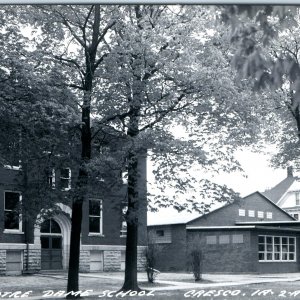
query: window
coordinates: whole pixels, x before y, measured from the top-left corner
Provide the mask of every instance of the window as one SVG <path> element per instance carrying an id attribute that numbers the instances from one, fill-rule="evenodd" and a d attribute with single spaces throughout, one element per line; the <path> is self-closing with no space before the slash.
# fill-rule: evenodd
<path id="1" fill-rule="evenodd" d="M 47 181 L 49 187 L 54 188 L 55 188 L 55 169 L 51 169 L 48 174 Z"/>
<path id="2" fill-rule="evenodd" d="M 90 200 L 89 201 L 89 232 L 91 233 L 102 234 L 102 200 L 96 199 L 92 199 Z"/>
<path id="3" fill-rule="evenodd" d="M 296 261 L 296 241 L 295 237 L 275 236 L 258 236 L 258 253 L 259 261 Z"/>
<path id="4" fill-rule="evenodd" d="M 127 235 L 127 223 L 126 221 L 122 221 L 120 233 L 120 237 L 126 237 Z"/>
<path id="5" fill-rule="evenodd" d="M 239 216 L 245 216 L 245 209 L 239 209 Z"/>
<path id="6" fill-rule="evenodd" d="M 156 235 L 160 237 L 164 237 L 164 230 L 156 230 Z"/>
<path id="7" fill-rule="evenodd" d="M 267 212 L 266 215 L 267 219 L 272 219 L 272 212 Z"/>
<path id="8" fill-rule="evenodd" d="M 217 237 L 215 236 L 206 236 L 206 243 L 209 244 L 216 244 L 217 242 Z"/>
<path id="9" fill-rule="evenodd" d="M 260 211 L 259 210 L 257 214 L 258 218 L 264 218 L 264 212 Z"/>
<path id="10" fill-rule="evenodd" d="M 255 217 L 255 211 L 253 210 L 248 210 L 248 216 L 251 217 Z"/>
<path id="11" fill-rule="evenodd" d="M 60 179 L 61 183 L 61 187 L 63 190 L 67 190 L 71 189 L 71 169 L 69 168 L 65 168 L 61 169 Z"/>
<path id="12" fill-rule="evenodd" d="M 158 226 L 160 227 L 156 227 L 151 230 L 149 235 L 150 237 L 151 243 L 158 243 L 162 244 L 167 243 L 171 243 L 172 241 L 172 230 L 170 226 Z"/>
<path id="13" fill-rule="evenodd" d="M 122 206 L 122 219 L 120 233 L 120 237 L 126 237 L 127 235 L 127 223 L 125 218 L 128 208 L 127 203 L 123 203 Z"/>
<path id="14" fill-rule="evenodd" d="M 300 204 L 300 192 L 296 192 L 295 194 L 296 206 L 299 206 Z"/>
<path id="15" fill-rule="evenodd" d="M 243 234 L 233 234 L 232 237 L 232 243 L 236 244 L 245 242 L 243 240 Z"/>
<path id="16" fill-rule="evenodd" d="M 19 210 L 20 206 L 21 196 L 19 192 L 5 192 L 4 198 L 4 229 L 7 230 L 21 231 L 22 230 L 21 225 L 21 216 Z"/>
<path id="17" fill-rule="evenodd" d="M 292 214 L 292 216 L 297 220 L 299 220 L 299 214 L 297 213 Z"/>
<path id="18" fill-rule="evenodd" d="M 222 244 L 229 244 L 229 235 L 220 235 L 219 238 L 219 243 Z"/>

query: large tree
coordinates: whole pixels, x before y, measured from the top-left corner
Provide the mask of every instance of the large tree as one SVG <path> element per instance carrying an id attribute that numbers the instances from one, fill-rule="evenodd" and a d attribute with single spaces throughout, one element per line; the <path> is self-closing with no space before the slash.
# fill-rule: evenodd
<path id="1" fill-rule="evenodd" d="M 187 202 L 166 194 L 154 199 L 154 206 L 175 206 L 178 210 L 187 209 L 194 209 L 203 212 L 210 206 L 204 200 L 206 194 L 217 200 L 228 200 L 232 194 L 226 189 L 195 177 L 189 170 L 197 164 L 203 168 L 228 171 L 238 167 L 233 157 L 234 148 L 240 143 L 249 143 L 253 140 L 254 132 L 260 129 L 256 126 L 244 126 L 255 124 L 256 117 L 250 113 L 251 107 L 246 105 L 241 109 L 238 99 L 245 99 L 253 96 L 243 83 L 237 83 L 234 72 L 231 68 L 226 47 L 220 44 L 218 38 L 222 39 L 222 33 L 213 36 L 210 31 L 212 22 L 209 9 L 197 7 L 135 5 L 120 8 L 123 17 L 115 28 L 116 42 L 105 62 L 104 84 L 97 100 L 99 114 L 106 112 L 112 116 L 110 124 L 126 136 L 128 165 L 128 207 L 126 215 L 127 231 L 125 280 L 122 290 L 139 290 L 137 279 L 137 242 L 139 223 L 139 207 L 143 203 L 140 189 L 142 177 L 139 173 L 139 156 L 150 150 L 152 159 L 160 163 L 155 176 L 161 183 L 166 182 L 180 193 L 185 194 Z M 185 130 L 190 135 L 188 139 L 175 138 L 176 126 Z M 202 190 L 200 196 L 192 197 L 187 193 L 200 183 Z"/>

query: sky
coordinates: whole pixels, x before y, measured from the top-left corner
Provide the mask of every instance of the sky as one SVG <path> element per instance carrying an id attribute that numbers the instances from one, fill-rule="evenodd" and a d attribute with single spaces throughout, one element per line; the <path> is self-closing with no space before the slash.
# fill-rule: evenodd
<path id="1" fill-rule="evenodd" d="M 266 148 L 267 154 L 261 154 L 252 152 L 247 149 L 236 151 L 236 157 L 244 170 L 244 175 L 239 172 L 223 174 L 214 177 L 216 183 L 225 184 L 237 192 L 243 197 L 256 191 L 262 192 L 273 187 L 287 176 L 287 172 L 286 169 L 275 169 L 270 166 L 269 160 L 274 149 L 271 146 Z M 192 213 L 184 212 L 178 213 L 174 208 L 170 208 L 166 209 L 161 209 L 156 213 L 148 212 L 148 225 L 174 223 L 183 221 L 188 221 L 200 215 L 197 213 Z"/>

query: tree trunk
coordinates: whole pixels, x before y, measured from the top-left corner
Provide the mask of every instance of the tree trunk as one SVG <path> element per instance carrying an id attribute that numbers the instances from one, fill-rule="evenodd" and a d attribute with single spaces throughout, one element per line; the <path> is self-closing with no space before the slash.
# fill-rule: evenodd
<path id="1" fill-rule="evenodd" d="M 140 291 L 140 288 L 138 287 L 137 274 L 137 250 L 138 232 L 138 228 L 137 219 L 136 222 L 128 223 L 127 225 L 127 229 L 126 252 L 126 259 L 125 264 L 126 262 L 125 275 L 125 280 L 122 289 L 124 291 L 132 290 L 133 291 Z"/>
<path id="2" fill-rule="evenodd" d="M 128 209 L 126 214 L 127 230 L 126 248 L 125 267 L 125 278 L 123 286 L 121 290 L 124 291 L 140 291 L 137 280 L 137 256 L 138 234 L 139 200 L 139 183 L 138 154 L 138 150 L 134 147 L 129 151 L 128 160 L 128 188 L 127 186 L 128 194 Z M 131 102 L 130 109 L 132 113 L 130 117 L 127 135 L 132 139 L 134 146 L 135 140 L 139 133 L 139 119 L 141 100 L 141 93 L 142 91 L 140 83 L 134 84 L 134 97 Z"/>
<path id="3" fill-rule="evenodd" d="M 79 290 L 79 269 L 80 247 L 81 224 L 82 218 L 82 208 L 83 202 L 78 200 L 73 202 L 72 209 L 71 233 L 70 248 L 69 266 L 68 273 L 68 277 L 67 292 L 74 291 L 74 292 Z M 70 295 L 66 298 L 74 298 L 74 296 Z"/>
<path id="4" fill-rule="evenodd" d="M 86 197 L 88 184 L 88 173 L 86 169 L 85 164 L 91 157 L 91 140 L 90 117 L 90 99 L 91 95 L 90 91 L 85 93 L 84 98 L 84 103 L 82 111 L 82 119 L 83 125 L 81 133 L 82 152 L 81 155 L 82 160 L 79 172 L 78 181 L 76 188 L 76 195 L 72 205 L 71 235 L 70 244 L 70 253 L 69 262 L 68 277 L 67 292 L 74 292 L 79 291 L 79 271 L 80 249 L 81 226 L 82 222 L 82 215 L 83 203 Z M 80 296 L 75 296 L 71 294 L 66 297 L 69 298 L 77 298 Z"/>
<path id="5" fill-rule="evenodd" d="M 128 176 L 128 209 L 126 214 L 127 228 L 126 250 L 125 265 L 125 278 L 123 286 L 121 291 L 140 291 L 137 280 L 137 256 L 138 234 L 138 213 L 139 209 L 138 200 L 138 159 L 136 153 L 130 153 L 129 157 Z"/>
<path id="6" fill-rule="evenodd" d="M 82 222 L 82 210 L 83 204 L 87 196 L 88 180 L 88 172 L 85 165 L 91 158 L 91 143 L 92 139 L 91 135 L 90 112 L 95 66 L 95 60 L 97 51 L 100 26 L 100 6 L 95 4 L 93 27 L 92 42 L 89 48 L 86 44 L 85 49 L 85 56 L 86 60 L 84 84 L 83 83 L 84 92 L 82 110 L 81 148 L 81 164 L 78 178 L 77 191 L 72 207 L 71 239 L 70 244 L 70 253 L 68 279 L 67 292 L 75 291 L 79 291 L 79 271 L 80 249 L 81 224 Z M 78 298 L 79 296 L 70 295 L 66 298 Z"/>

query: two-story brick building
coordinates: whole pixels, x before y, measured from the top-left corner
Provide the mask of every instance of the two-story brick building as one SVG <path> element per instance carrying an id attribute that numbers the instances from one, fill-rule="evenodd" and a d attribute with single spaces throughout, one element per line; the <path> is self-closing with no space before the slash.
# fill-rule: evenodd
<path id="1" fill-rule="evenodd" d="M 72 212 L 70 206 L 72 191 L 76 177 L 76 172 L 70 168 L 65 166 L 52 169 L 47 179 L 48 183 L 54 191 L 59 189 L 63 199 L 57 199 L 57 209 L 49 211 L 49 218 L 44 215 L 40 218 L 31 214 L 25 214 L 23 210 L 26 201 L 32 205 L 33 201 L 29 194 L 24 197 L 23 168 L 4 166 L 0 168 L 0 274 L 19 274 L 26 272 L 37 272 L 41 270 L 68 269 L 71 222 Z M 121 186 L 100 195 L 95 192 L 91 192 L 88 201 L 84 202 L 81 240 L 80 271 L 84 272 L 101 271 L 116 271 L 125 269 L 125 258 L 126 228 L 122 214 L 123 203 L 126 198 L 126 182 Z M 141 201 L 140 209 L 139 244 L 138 250 L 139 256 L 139 267 L 143 269 L 143 252 L 147 243 L 146 236 L 147 209 L 146 204 L 146 157 L 141 157 L 139 166 L 142 179 L 139 194 Z"/>
<path id="2" fill-rule="evenodd" d="M 148 227 L 148 234 L 153 242 L 157 247 L 157 269 L 164 271 L 182 271 L 187 269 L 190 251 L 195 248 L 202 250 L 202 272 L 231 272 L 235 273 L 244 272 L 264 273 L 277 272 L 295 272 L 300 270 L 300 256 L 299 252 L 300 238 L 300 223 L 261 193 L 256 192 L 248 196 L 187 222 L 176 224 L 154 224 Z"/>

